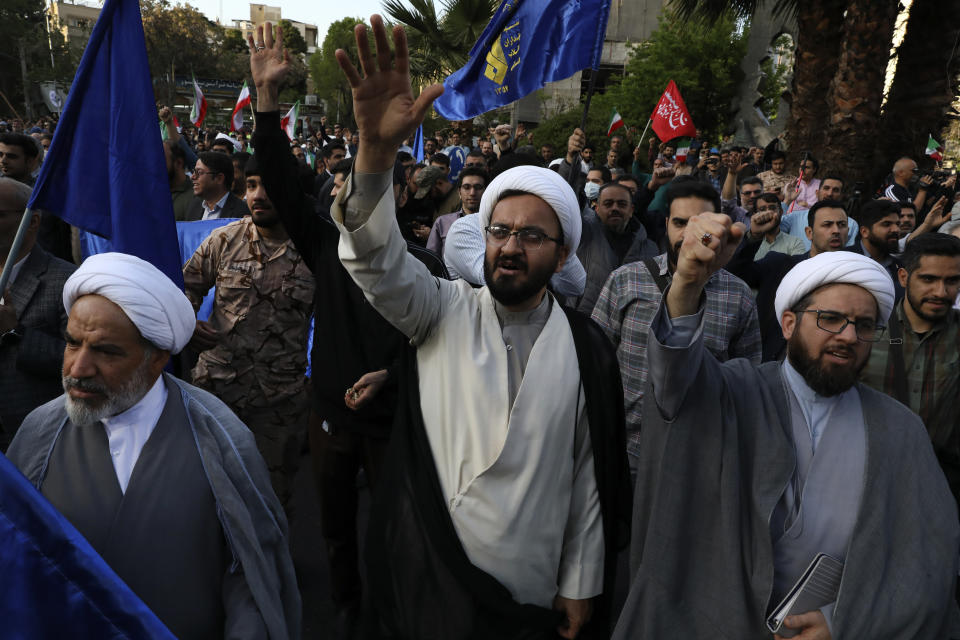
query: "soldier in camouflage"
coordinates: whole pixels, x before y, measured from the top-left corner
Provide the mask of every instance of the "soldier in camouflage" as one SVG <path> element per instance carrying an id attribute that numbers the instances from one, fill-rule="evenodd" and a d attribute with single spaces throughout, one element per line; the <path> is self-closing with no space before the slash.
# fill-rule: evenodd
<path id="1" fill-rule="evenodd" d="M 193 383 L 215 394 L 230 407 L 255 435 L 257 445 L 269 468 L 274 489 L 289 513 L 289 503 L 307 423 L 310 400 L 306 370 L 307 338 L 315 288 L 313 276 L 289 237 L 262 185 L 254 158 L 246 166 L 246 202 L 252 215 L 213 231 L 184 267 L 185 292 L 196 310 L 211 287 L 216 285 L 213 309 L 208 322 L 198 321 L 191 345 L 200 355 L 193 373 Z"/>

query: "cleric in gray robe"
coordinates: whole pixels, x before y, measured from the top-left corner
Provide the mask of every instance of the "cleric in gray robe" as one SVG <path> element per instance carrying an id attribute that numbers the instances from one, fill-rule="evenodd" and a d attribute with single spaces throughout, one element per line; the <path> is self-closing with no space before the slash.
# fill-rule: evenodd
<path id="1" fill-rule="evenodd" d="M 300 600 L 288 547 L 286 516 L 271 488 L 269 475 L 250 432 L 218 398 L 162 372 L 171 354 L 179 352 L 192 337 L 196 321 L 191 304 L 177 286 L 152 265 L 130 255 L 111 253 L 90 257 L 64 284 L 63 301 L 68 314 L 63 374 L 64 395 L 29 413 L 8 450 L 8 457 L 80 532 L 103 558 L 179 639 L 243 638 L 297 639 L 300 632 Z"/>
<path id="2" fill-rule="evenodd" d="M 895 298 L 891 278 L 877 262 L 852 252 L 824 253 L 801 263 L 785 276 L 776 296 L 776 310 L 789 348 L 786 360 L 756 367 L 741 358 L 721 364 L 703 347 L 703 282 L 731 257 L 743 229 L 717 214 L 704 214 L 689 221 L 676 274 L 650 329 L 650 382 L 656 402 L 645 407 L 642 455 L 636 486 L 631 556 L 632 586 L 613 638 L 771 638 L 767 618 L 819 553 L 830 555 L 844 565 L 835 597 L 810 611 L 792 611 L 778 631 L 778 639 L 803 631 L 803 638 L 959 638 L 960 618 L 954 598 L 960 540 L 957 511 L 920 418 L 891 398 L 855 382 L 874 341 L 881 338 Z"/>

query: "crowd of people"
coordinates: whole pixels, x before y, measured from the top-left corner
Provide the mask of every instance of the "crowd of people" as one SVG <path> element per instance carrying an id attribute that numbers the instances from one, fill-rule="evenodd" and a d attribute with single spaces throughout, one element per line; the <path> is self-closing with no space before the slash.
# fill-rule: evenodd
<path id="1" fill-rule="evenodd" d="M 326 121 L 290 140 L 282 127 L 278 89 L 290 66 L 269 22 L 248 40 L 257 114 L 250 135 L 177 129 L 171 108 L 159 108 L 173 214 L 180 224 L 209 224 L 210 232 L 183 267 L 183 291 L 148 262 L 121 253 L 80 256 L 78 231 L 48 213 L 32 219 L 0 306 L 0 448 L 178 638 L 292 638 L 300 635 L 301 603 L 289 550 L 292 486 L 305 447 L 310 451 L 336 616 L 327 631 L 334 638 L 526 638 L 833 637 L 960 638 L 957 579 L 960 557 L 960 312 L 960 197 L 955 176 L 903 156 L 877 194 L 859 194 L 838 166 L 825 173 L 812 155 L 695 140 L 680 155 L 676 140 L 634 146 L 617 133 L 600 145 L 575 128 L 562 156 L 550 145 L 534 146 L 526 128 L 454 129 L 413 148 L 413 132 L 441 90 L 437 84 L 411 95 L 403 30 L 393 31 L 395 57 L 373 55 L 361 28 L 359 70 L 340 52 L 337 59 L 352 87 L 357 130 Z M 57 121 L 0 123 L 0 261 L 7 257 Z M 832 597 L 776 618 L 779 606 L 824 553 L 841 568 Z M 359 471 L 373 491 L 365 550 L 358 548 Z M 378 50 L 387 51 L 389 34 L 376 16 L 371 22 Z"/>

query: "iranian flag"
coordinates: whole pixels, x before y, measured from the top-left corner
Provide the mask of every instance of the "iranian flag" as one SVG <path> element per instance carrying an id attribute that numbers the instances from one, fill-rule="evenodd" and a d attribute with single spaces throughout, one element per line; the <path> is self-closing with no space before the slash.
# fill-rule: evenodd
<path id="1" fill-rule="evenodd" d="M 682 138 L 671 141 L 676 145 L 675 157 L 678 163 L 684 163 L 689 152 L 690 148 L 690 138 Z"/>
<path id="2" fill-rule="evenodd" d="M 246 81 L 245 81 L 232 114 L 231 119 L 231 132 L 237 131 L 243 126 L 243 109 L 251 104 L 251 98 L 249 89 Z"/>
<path id="3" fill-rule="evenodd" d="M 942 147 L 930 134 L 926 147 L 925 154 L 940 163 L 943 160 Z"/>
<path id="4" fill-rule="evenodd" d="M 298 100 L 281 120 L 281 125 L 290 141 L 293 141 L 295 134 L 295 130 L 296 124 L 299 118 L 299 111 L 300 105 Z"/>
<path id="5" fill-rule="evenodd" d="M 607 135 L 608 137 L 612 135 L 614 131 L 624 126 L 624 122 L 621 116 L 615 107 L 611 114 L 611 118 L 608 127 Z"/>
<path id="6" fill-rule="evenodd" d="M 193 78 L 194 96 L 194 103 L 191 110 L 190 117 L 191 123 L 197 128 L 201 127 L 206 115 L 207 109 L 207 102 L 194 76 Z"/>

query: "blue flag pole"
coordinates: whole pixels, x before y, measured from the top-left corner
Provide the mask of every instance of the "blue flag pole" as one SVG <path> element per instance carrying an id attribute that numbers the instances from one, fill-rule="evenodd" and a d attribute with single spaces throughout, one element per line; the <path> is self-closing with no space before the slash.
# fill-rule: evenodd
<path id="1" fill-rule="evenodd" d="M 109 239 L 114 250 L 135 255 L 155 265 L 175 283 L 183 286 L 171 196 L 169 190 L 161 133 L 156 124 L 157 115 L 138 0 L 106 0 L 82 57 L 49 150 L 28 205 L 32 211 L 46 210 L 84 231 Z"/>

